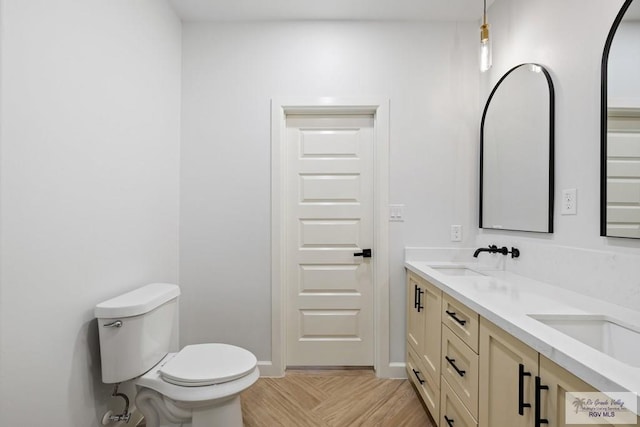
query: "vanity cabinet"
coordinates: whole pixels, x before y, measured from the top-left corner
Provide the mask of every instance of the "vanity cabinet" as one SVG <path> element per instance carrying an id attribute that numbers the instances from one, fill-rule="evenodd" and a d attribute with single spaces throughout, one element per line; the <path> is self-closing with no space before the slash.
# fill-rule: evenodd
<path id="1" fill-rule="evenodd" d="M 565 419 L 566 413 L 565 392 L 598 392 L 596 389 L 555 363 L 425 279 L 407 269 L 407 343 L 406 368 L 409 379 L 413 382 L 433 419 L 438 427 L 573 427 Z M 602 424 L 588 424 L 602 427 L 640 425 L 636 416 L 634 424 Z"/>
<path id="2" fill-rule="evenodd" d="M 443 294 L 442 315 L 442 323 L 464 342 L 473 352 L 478 353 L 478 349 L 479 319 L 479 315 L 467 307 L 448 295 Z"/>
<path id="3" fill-rule="evenodd" d="M 479 427 L 509 426 L 518 427 L 570 427 L 576 424 L 565 424 L 565 391 L 597 392 L 597 390 L 557 364 L 545 357 L 489 321 L 481 317 L 480 324 L 479 359 Z M 614 424 L 589 424 L 590 425 L 610 426 Z"/>
<path id="4" fill-rule="evenodd" d="M 436 287 L 427 281 L 409 272 L 407 278 L 407 374 L 416 386 L 434 419 L 438 419 L 440 404 L 440 380 L 441 308 L 442 292 Z"/>
<path id="5" fill-rule="evenodd" d="M 477 426 L 478 398 L 478 334 L 479 316 L 470 309 L 444 293 L 434 285 L 408 271 L 407 281 L 407 374 L 416 387 L 437 425 L 441 427 L 456 426 Z"/>
<path id="6" fill-rule="evenodd" d="M 409 274 L 408 283 L 408 305 L 407 340 L 409 345 L 417 354 L 418 362 L 424 370 L 423 374 L 428 377 L 434 382 L 439 382 L 440 372 L 440 343 L 441 337 L 440 316 L 442 292 L 429 282 L 419 277 Z"/>
<path id="7" fill-rule="evenodd" d="M 532 408 L 532 401 L 534 394 L 534 378 L 538 372 L 538 353 L 531 348 L 482 317 L 480 321 L 479 352 L 479 427 L 507 426 L 516 427 L 527 427 L 535 425 Z"/>
<path id="8" fill-rule="evenodd" d="M 541 412 L 541 416 L 549 420 L 549 427 L 575 427 L 577 424 L 568 424 L 565 419 L 565 392 L 598 392 L 595 388 L 578 378 L 568 371 L 542 355 L 539 355 L 539 375 L 544 386 L 549 388 L 541 391 L 543 394 Z M 606 423 L 598 424 L 589 424 L 604 427 L 640 426 L 640 422 L 636 416 L 636 424 L 610 424 Z"/>
<path id="9" fill-rule="evenodd" d="M 450 296 L 443 293 L 441 318 L 442 322 L 441 367 L 442 376 L 441 381 L 441 393 L 440 426 L 444 427 L 455 426 L 477 426 L 478 412 L 478 399 L 479 361 L 478 352 L 479 318 L 478 314 Z"/>
<path id="10" fill-rule="evenodd" d="M 478 354 L 476 353 L 449 329 L 443 325 L 442 340 L 442 383 L 447 383 L 456 394 L 467 410 L 471 414 L 474 419 L 478 419 Z"/>
<path id="11" fill-rule="evenodd" d="M 477 427 L 478 424 L 474 418 L 469 412 L 462 401 L 445 380 L 442 383 L 441 406 L 442 419 L 440 421 L 440 427 Z"/>

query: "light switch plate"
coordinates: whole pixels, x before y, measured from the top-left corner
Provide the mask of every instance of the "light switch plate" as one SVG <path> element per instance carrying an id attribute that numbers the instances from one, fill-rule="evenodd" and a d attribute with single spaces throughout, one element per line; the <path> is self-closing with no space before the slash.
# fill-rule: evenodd
<path id="1" fill-rule="evenodd" d="M 390 216 L 389 219 L 392 222 L 403 222 L 404 220 L 404 211 L 405 205 L 403 204 L 390 204 L 389 207 Z"/>
<path id="2" fill-rule="evenodd" d="M 561 215 L 577 215 L 577 189 L 564 189 L 562 192 Z"/>

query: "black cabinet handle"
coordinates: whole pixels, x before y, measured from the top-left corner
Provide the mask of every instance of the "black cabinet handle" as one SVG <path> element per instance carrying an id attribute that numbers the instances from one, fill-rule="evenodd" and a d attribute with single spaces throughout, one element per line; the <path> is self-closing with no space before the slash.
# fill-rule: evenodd
<path id="1" fill-rule="evenodd" d="M 530 408 L 532 404 L 524 402 L 524 376 L 531 376 L 531 373 L 524 370 L 524 364 L 519 364 L 519 395 L 518 399 L 519 403 L 518 411 L 519 415 L 524 416 L 524 408 Z"/>
<path id="2" fill-rule="evenodd" d="M 456 315 L 458 313 L 445 310 L 446 314 L 448 315 L 455 321 L 462 326 L 463 326 L 466 324 L 466 320 L 459 319 Z"/>
<path id="3" fill-rule="evenodd" d="M 455 364 L 455 359 L 452 359 L 447 356 L 445 356 L 446 361 L 451 365 L 458 374 L 458 375 L 462 377 L 465 375 L 466 371 L 464 370 L 460 370 Z"/>
<path id="4" fill-rule="evenodd" d="M 535 427 L 541 427 L 541 424 L 549 424 L 549 421 L 547 419 L 541 418 L 541 391 L 550 389 L 547 385 L 542 385 L 540 376 L 536 376 L 535 379 L 535 423 Z"/>
<path id="5" fill-rule="evenodd" d="M 419 288 L 418 289 L 418 304 L 417 311 L 419 312 L 424 309 L 424 306 L 422 304 L 422 297 L 424 293 L 424 291 Z"/>
<path id="6" fill-rule="evenodd" d="M 422 385 L 425 381 L 420 378 L 419 375 L 420 372 L 414 369 L 412 369 L 413 372 L 415 376 L 419 382 L 420 385 Z"/>
<path id="7" fill-rule="evenodd" d="M 414 284 L 414 308 L 418 309 L 417 308 L 419 307 L 418 294 L 419 288 L 417 284 Z"/>
<path id="8" fill-rule="evenodd" d="M 454 423 L 454 420 L 449 418 L 445 415 L 444 418 L 449 427 L 453 427 Z"/>

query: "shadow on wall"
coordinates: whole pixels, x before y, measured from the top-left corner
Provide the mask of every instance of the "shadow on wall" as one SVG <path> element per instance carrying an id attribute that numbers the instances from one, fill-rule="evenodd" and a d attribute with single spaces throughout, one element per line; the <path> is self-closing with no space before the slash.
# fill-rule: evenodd
<path id="1" fill-rule="evenodd" d="M 93 319 L 88 322 L 84 323 L 78 332 L 73 351 L 73 358 L 68 386 L 69 404 L 68 412 L 72 426 L 102 426 L 102 416 L 110 409 L 117 413 L 123 412 L 123 399 L 115 399 L 111 397 L 113 385 L 102 383 L 99 340 L 97 319 Z M 82 419 L 83 411 L 77 411 L 77 405 L 81 405 L 86 408 L 95 408 L 95 415 L 94 419 Z M 135 396 L 135 389 L 132 383 L 125 383 L 120 390 L 126 394 L 132 402 Z M 82 395 L 73 395 L 78 393 Z"/>

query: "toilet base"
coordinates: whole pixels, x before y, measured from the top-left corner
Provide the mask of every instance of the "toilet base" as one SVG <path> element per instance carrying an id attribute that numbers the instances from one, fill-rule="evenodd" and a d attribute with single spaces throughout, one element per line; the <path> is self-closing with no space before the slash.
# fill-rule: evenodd
<path id="1" fill-rule="evenodd" d="M 160 427 L 162 419 L 177 424 L 190 423 L 191 427 L 215 427 L 219 426 L 230 427 L 243 427 L 241 404 L 241 397 L 237 395 L 217 400 L 213 404 L 199 405 L 192 402 L 176 402 L 169 399 L 152 390 L 146 389 L 139 391 L 136 397 L 136 403 L 145 420 L 147 427 Z"/>
<path id="2" fill-rule="evenodd" d="M 241 400 L 239 394 L 218 404 L 205 408 L 200 408 L 193 409 L 192 416 L 192 427 L 211 427 L 218 426 L 239 427 L 243 426 L 241 406 Z"/>
<path id="3" fill-rule="evenodd" d="M 257 366 L 252 372 L 245 376 L 232 381 L 206 386 L 185 387 L 165 382 L 160 376 L 157 367 L 161 365 L 174 354 L 169 354 L 153 369 L 135 380 L 137 391 L 135 401 L 138 408 L 145 418 L 148 427 L 160 427 L 160 422 L 164 420 L 176 424 L 191 422 L 192 427 L 243 427 L 240 394 L 258 380 L 260 374 Z"/>

